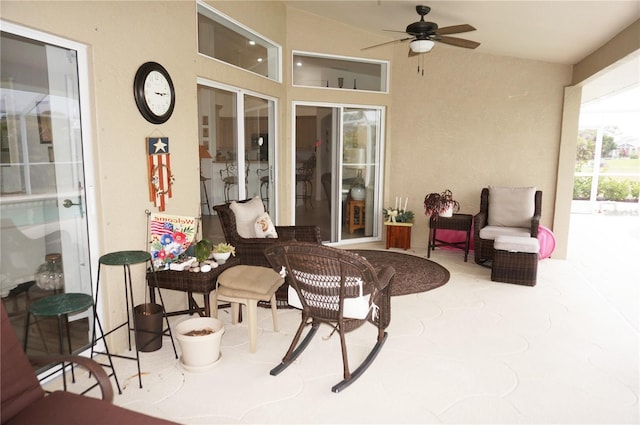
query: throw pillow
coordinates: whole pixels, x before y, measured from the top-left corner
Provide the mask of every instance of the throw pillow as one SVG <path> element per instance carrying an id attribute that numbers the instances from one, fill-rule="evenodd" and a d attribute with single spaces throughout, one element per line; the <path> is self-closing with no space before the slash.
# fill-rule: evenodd
<path id="1" fill-rule="evenodd" d="M 489 200 L 488 223 L 491 226 L 519 227 L 528 228 L 531 226 L 531 220 L 535 211 L 535 197 L 536 187 L 503 187 L 489 186 Z"/>
<path id="2" fill-rule="evenodd" d="M 257 219 L 254 224 L 255 236 L 257 238 L 278 238 L 277 232 L 273 223 L 268 213 L 264 211 Z"/>
<path id="3" fill-rule="evenodd" d="M 242 203 L 234 201 L 230 202 L 230 208 L 234 213 L 236 220 L 237 231 L 240 236 L 244 238 L 255 238 L 255 231 L 254 224 L 260 215 L 264 213 L 264 206 L 260 197 L 256 196 L 249 201 Z"/>

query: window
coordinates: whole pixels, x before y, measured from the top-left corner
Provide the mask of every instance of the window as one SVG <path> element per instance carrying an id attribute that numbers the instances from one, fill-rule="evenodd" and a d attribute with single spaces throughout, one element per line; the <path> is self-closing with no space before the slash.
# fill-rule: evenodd
<path id="1" fill-rule="evenodd" d="M 281 59 L 281 47 L 225 16 L 203 3 L 198 3 L 198 49 L 199 53 L 279 82 L 282 80 L 280 67 Z"/>
<path id="2" fill-rule="evenodd" d="M 360 90 L 382 92 L 388 92 L 388 62 L 337 56 L 331 56 L 305 52 L 293 52 L 293 84 L 299 86 L 333 88 L 351 90 Z"/>

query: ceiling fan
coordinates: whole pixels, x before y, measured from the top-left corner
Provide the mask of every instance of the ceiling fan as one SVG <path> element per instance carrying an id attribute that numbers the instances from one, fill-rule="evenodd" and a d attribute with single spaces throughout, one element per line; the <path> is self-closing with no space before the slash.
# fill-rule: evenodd
<path id="1" fill-rule="evenodd" d="M 430 51 L 434 45 L 434 41 L 459 47 L 474 49 L 478 47 L 480 43 L 473 41 L 450 36 L 448 35 L 473 31 L 477 29 L 468 24 L 463 24 L 439 28 L 437 24 L 433 22 L 425 21 L 423 17 L 430 12 L 431 8 L 423 5 L 418 5 L 415 10 L 420 16 L 420 21 L 409 24 L 404 31 L 385 30 L 387 31 L 402 32 L 411 36 L 404 38 L 367 47 L 361 50 L 365 50 L 389 44 L 403 42 L 412 40 L 409 45 L 409 56 L 413 56 L 421 53 L 425 53 Z"/>

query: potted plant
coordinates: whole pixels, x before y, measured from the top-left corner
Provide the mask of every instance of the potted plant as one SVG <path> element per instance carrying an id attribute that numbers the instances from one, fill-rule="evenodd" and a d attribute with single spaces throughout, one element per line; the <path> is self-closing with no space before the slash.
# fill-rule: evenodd
<path id="1" fill-rule="evenodd" d="M 208 259 L 211 254 L 212 250 L 212 243 L 206 239 L 202 239 L 195 244 L 194 249 L 194 254 L 198 262 L 202 262 Z"/>
<path id="2" fill-rule="evenodd" d="M 395 208 L 384 208 L 383 211 L 384 217 L 386 222 L 393 223 L 410 223 L 414 217 L 414 213 L 411 211 Z"/>
<path id="3" fill-rule="evenodd" d="M 178 324 L 175 329 L 175 335 L 181 350 L 180 364 L 187 370 L 193 372 L 205 371 L 210 367 L 217 363 L 220 358 L 220 345 L 222 336 L 225 331 L 222 321 L 216 318 L 210 317 L 199 317 L 188 319 Z"/>
<path id="4" fill-rule="evenodd" d="M 424 203 L 425 214 L 429 217 L 433 217 L 434 220 L 440 216 L 445 217 L 451 217 L 453 213 L 459 211 L 460 207 L 458 201 L 454 200 L 451 191 L 448 189 L 440 193 L 431 193 L 425 196 Z"/>
<path id="5" fill-rule="evenodd" d="M 227 243 L 222 242 L 217 244 L 212 247 L 213 258 L 220 264 L 224 264 L 228 259 L 231 255 L 235 256 L 235 247 Z"/>

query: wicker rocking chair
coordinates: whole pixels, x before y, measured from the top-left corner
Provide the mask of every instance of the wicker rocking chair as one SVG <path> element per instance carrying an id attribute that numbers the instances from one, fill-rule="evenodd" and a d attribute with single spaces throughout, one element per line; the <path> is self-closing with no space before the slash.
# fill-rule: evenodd
<path id="1" fill-rule="evenodd" d="M 277 375 L 293 363 L 308 345 L 322 323 L 330 325 L 340 336 L 343 365 L 343 380 L 332 387 L 333 392 L 341 391 L 361 376 L 371 364 L 385 343 L 387 336 L 386 329 L 390 322 L 390 286 L 395 274 L 393 267 L 387 266 L 376 272 L 369 262 L 364 258 L 344 250 L 310 243 L 298 242 L 282 242 L 266 249 L 265 254 L 275 270 L 284 267 L 289 285 L 289 304 L 302 310 L 301 322 L 290 346 L 280 365 L 271 370 L 271 375 Z M 376 343 L 367 356 L 355 370 L 350 369 L 348 360 L 345 333 L 357 328 L 367 321 L 376 326 L 378 330 Z M 311 328 L 304 339 L 300 342 L 303 331 L 310 324 Z"/>

